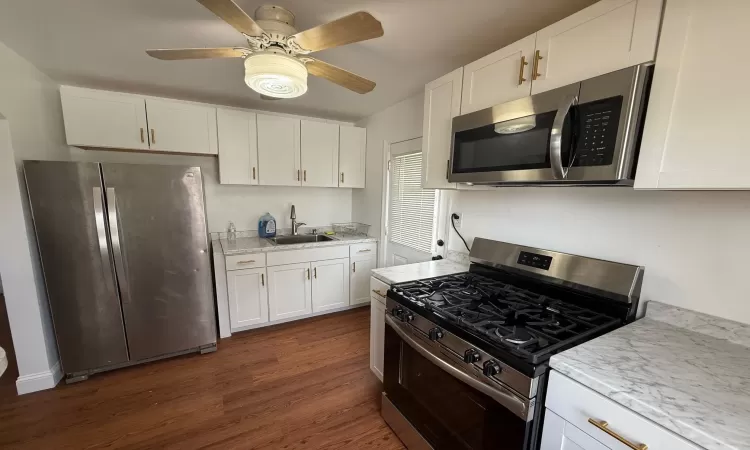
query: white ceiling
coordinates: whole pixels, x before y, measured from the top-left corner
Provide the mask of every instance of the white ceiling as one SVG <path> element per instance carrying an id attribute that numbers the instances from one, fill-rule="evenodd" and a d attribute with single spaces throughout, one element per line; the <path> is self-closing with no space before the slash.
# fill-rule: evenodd
<path id="1" fill-rule="evenodd" d="M 243 46 L 243 36 L 193 0 L 0 0 L 0 40 L 58 82 L 228 105 L 310 115 L 343 120 L 355 120 L 370 115 L 422 90 L 425 83 L 531 33 L 591 4 L 595 0 L 278 0 L 270 2 L 290 9 L 296 16 L 296 29 L 304 30 L 359 10 L 368 11 L 382 22 L 386 35 L 377 39 L 319 52 L 315 56 L 371 79 L 377 83 L 375 90 L 367 95 L 356 94 L 322 79 L 310 77 L 308 94 L 293 100 L 264 101 L 244 84 L 242 60 L 158 61 L 147 56 L 143 50 L 152 48 Z M 257 6 L 267 2 L 252 0 L 234 0 L 252 16 Z"/>

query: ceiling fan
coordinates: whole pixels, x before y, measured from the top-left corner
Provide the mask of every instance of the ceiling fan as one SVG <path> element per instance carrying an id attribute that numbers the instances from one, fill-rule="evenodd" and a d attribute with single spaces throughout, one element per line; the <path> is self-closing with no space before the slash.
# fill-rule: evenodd
<path id="1" fill-rule="evenodd" d="M 231 0 L 196 0 L 241 33 L 247 39 L 248 47 L 163 49 L 146 50 L 147 54 L 157 59 L 168 60 L 219 58 L 244 58 L 245 80 L 247 85 L 267 99 L 292 98 L 303 95 L 307 90 L 307 73 L 323 78 L 360 94 L 368 93 L 375 88 L 374 82 L 338 67 L 309 56 L 313 52 L 379 37 L 384 34 L 381 23 L 368 13 L 360 11 L 325 24 L 300 32 L 294 28 L 294 15 L 287 9 L 273 5 L 261 5 L 255 12 L 255 21 Z"/>

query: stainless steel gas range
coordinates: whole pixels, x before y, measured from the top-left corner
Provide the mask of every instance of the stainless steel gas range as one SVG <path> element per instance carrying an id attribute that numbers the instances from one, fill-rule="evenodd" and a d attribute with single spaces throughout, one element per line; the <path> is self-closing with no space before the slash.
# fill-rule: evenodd
<path id="1" fill-rule="evenodd" d="M 385 420 L 409 449 L 465 449 L 534 450 L 539 447 L 549 360 L 552 355 L 622 326 L 635 318 L 643 276 L 643 267 L 612 262 L 477 238 L 470 253 L 471 265 L 468 272 L 392 285 L 387 295 L 382 413 Z"/>

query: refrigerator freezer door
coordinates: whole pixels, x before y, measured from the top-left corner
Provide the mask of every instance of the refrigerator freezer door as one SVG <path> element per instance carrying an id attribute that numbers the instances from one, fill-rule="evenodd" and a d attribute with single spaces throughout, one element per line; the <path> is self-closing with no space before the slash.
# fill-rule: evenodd
<path id="1" fill-rule="evenodd" d="M 58 347 L 64 372 L 70 374 L 127 362 L 128 356 L 121 309 L 113 272 L 112 255 L 109 251 L 102 183 L 99 164 L 38 161 L 25 161 L 24 166 L 27 185 Z"/>
<path id="2" fill-rule="evenodd" d="M 136 361 L 216 343 L 216 324 L 204 204 L 203 184 L 200 168 L 118 164 L 103 164 L 102 169 L 109 212 L 109 224 L 131 360 Z"/>

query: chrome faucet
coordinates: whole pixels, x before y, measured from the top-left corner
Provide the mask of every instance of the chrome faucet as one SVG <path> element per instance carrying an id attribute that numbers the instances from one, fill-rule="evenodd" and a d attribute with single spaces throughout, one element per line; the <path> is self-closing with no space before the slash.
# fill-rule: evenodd
<path id="1" fill-rule="evenodd" d="M 303 222 L 297 222 L 296 219 L 296 214 L 295 207 L 293 204 L 291 208 L 291 213 L 292 231 L 292 235 L 298 235 L 298 228 L 303 225 L 307 224 Z"/>

